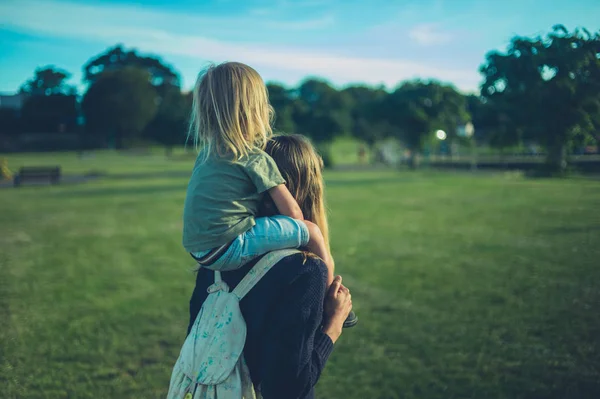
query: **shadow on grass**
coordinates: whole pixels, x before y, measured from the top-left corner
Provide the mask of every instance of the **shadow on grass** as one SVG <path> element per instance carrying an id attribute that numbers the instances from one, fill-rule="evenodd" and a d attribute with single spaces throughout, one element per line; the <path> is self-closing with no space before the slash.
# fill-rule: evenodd
<path id="1" fill-rule="evenodd" d="M 594 225 L 590 226 L 564 226 L 553 228 L 545 229 L 539 232 L 542 234 L 553 235 L 574 234 L 585 233 L 600 232 L 600 225 Z"/>
<path id="2" fill-rule="evenodd" d="M 184 171 L 166 171 L 144 172 L 121 173 L 115 174 L 104 174 L 103 178 L 107 180 L 126 180 L 133 179 L 131 180 L 144 179 L 167 178 L 189 178 L 191 175 L 191 169 Z"/>
<path id="3" fill-rule="evenodd" d="M 172 192 L 185 193 L 187 186 L 187 182 L 181 183 L 143 186 L 119 187 L 93 187 L 81 189 L 60 191 L 52 194 L 55 197 L 80 198 L 98 197 L 119 196 L 125 195 L 129 196 L 134 195 L 145 195 L 160 194 Z M 404 179 L 396 177 L 387 177 L 385 178 L 361 179 L 329 179 L 325 182 L 328 187 L 347 186 L 349 187 L 370 186 L 382 184 L 395 183 L 402 181 L 409 181 L 412 179 Z"/>
<path id="4" fill-rule="evenodd" d="M 390 177 L 369 178 L 353 179 L 337 179 L 333 178 L 325 179 L 325 183 L 326 187 L 345 186 L 367 186 L 391 183 L 408 182 L 413 181 L 416 179 L 397 176 L 392 176 Z"/>
<path id="5" fill-rule="evenodd" d="M 167 185 L 140 186 L 124 187 L 100 187 L 78 190 L 61 191 L 52 195 L 56 197 L 79 198 L 99 197 L 110 196 L 118 196 L 125 195 L 129 196 L 134 195 L 144 195 L 159 194 L 173 192 L 184 194 L 187 186 L 187 184 L 169 184 Z"/>
<path id="6" fill-rule="evenodd" d="M 53 193 L 52 196 L 56 197 L 79 198 L 119 196 L 125 195 L 129 196 L 134 195 L 146 195 L 159 194 L 171 192 L 177 192 L 184 194 L 187 188 L 187 182 L 184 183 L 142 186 L 120 187 L 97 187 L 74 190 L 66 190 Z M 326 185 L 329 187 L 346 186 L 350 187 L 367 186 L 398 182 L 404 180 L 408 181 L 410 179 L 388 178 L 348 180 L 339 179 L 327 180 Z"/>

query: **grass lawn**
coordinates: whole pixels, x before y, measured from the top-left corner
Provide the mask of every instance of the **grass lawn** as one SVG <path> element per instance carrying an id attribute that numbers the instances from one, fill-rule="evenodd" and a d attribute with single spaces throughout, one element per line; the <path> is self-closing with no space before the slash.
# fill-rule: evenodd
<path id="1" fill-rule="evenodd" d="M 394 398 L 599 398 L 600 390 L 600 181 L 579 179 L 528 180 L 512 175 L 477 175 L 423 172 L 414 173 L 389 171 L 337 172 L 326 173 L 332 232 L 332 244 L 338 270 L 351 289 L 360 324 L 343 334 L 316 389 L 319 397 L 353 399 Z M 158 176 L 142 178 L 106 178 L 85 184 L 0 190 L 0 398 L 159 398 L 165 396 L 171 369 L 179 351 L 187 323 L 187 303 L 195 282 L 190 259 L 180 246 L 182 206 L 187 178 Z M 107 165 L 111 172 L 188 170 L 192 160 L 169 163 L 157 160 L 121 161 Z"/>
<path id="2" fill-rule="evenodd" d="M 85 153 L 80 158 L 76 152 L 40 153 L 22 153 L 0 154 L 0 160 L 5 159 L 10 170 L 15 174 L 22 166 L 60 166 L 63 174 L 72 175 L 80 175 L 91 172 L 128 174 L 162 172 L 166 173 L 179 172 L 189 173 L 190 164 L 194 161 L 195 154 L 192 144 L 186 148 L 177 146 L 169 158 L 165 156 L 165 150 L 161 147 L 150 147 L 143 150 L 147 152 L 142 155 L 126 151 L 104 150 L 97 150 Z M 340 138 L 329 147 L 335 165 L 347 165 L 356 164 L 360 161 L 357 154 L 360 143 L 351 138 Z"/>

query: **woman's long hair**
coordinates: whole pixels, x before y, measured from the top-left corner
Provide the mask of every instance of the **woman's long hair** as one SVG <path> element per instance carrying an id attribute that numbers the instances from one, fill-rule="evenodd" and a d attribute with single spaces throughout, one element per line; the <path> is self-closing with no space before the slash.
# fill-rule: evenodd
<path id="1" fill-rule="evenodd" d="M 280 135 L 272 137 L 266 144 L 265 151 L 273 158 L 286 182 L 287 187 L 299 205 L 306 220 L 313 222 L 321 229 L 327 249 L 329 250 L 329 232 L 324 197 L 324 184 L 322 175 L 323 161 L 307 138 L 301 135 L 293 134 L 291 135 Z M 272 213 L 273 204 L 266 203 L 266 208 L 262 208 L 264 213 Z"/>

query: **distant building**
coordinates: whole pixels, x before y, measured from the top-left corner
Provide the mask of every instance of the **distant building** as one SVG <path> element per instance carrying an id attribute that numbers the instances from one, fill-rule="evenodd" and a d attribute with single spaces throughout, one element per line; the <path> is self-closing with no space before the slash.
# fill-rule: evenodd
<path id="1" fill-rule="evenodd" d="M 9 108 L 17 111 L 21 110 L 26 99 L 29 95 L 22 93 L 18 93 L 16 94 L 0 94 L 0 108 Z"/>

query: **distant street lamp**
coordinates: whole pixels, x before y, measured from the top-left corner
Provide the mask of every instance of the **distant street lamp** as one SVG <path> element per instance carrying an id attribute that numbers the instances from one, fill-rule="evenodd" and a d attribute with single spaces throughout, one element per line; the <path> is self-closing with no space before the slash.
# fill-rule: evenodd
<path id="1" fill-rule="evenodd" d="M 435 135 L 437 139 L 441 141 L 439 148 L 439 155 L 442 156 L 446 151 L 446 145 L 445 141 L 447 137 L 447 135 L 445 131 L 440 129 L 435 132 Z"/>

